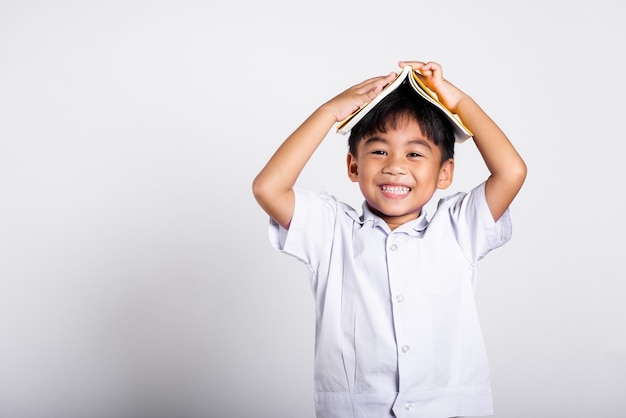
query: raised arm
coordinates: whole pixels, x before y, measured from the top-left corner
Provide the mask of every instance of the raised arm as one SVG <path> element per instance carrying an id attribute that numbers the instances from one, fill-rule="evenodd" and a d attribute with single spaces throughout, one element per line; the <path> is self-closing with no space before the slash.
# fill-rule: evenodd
<path id="1" fill-rule="evenodd" d="M 299 175 L 308 161 L 335 123 L 344 119 L 361 106 L 370 101 L 395 77 L 395 72 L 385 76 L 372 78 L 350 88 L 321 106 L 300 125 L 281 145 L 253 181 L 253 193 L 258 203 L 272 219 L 285 228 L 289 227 L 295 207 L 295 201 L 293 188 Z"/>
<path id="2" fill-rule="evenodd" d="M 472 98 L 443 78 L 442 70 L 440 65 L 432 62 L 426 63 L 415 61 L 400 61 L 399 66 L 410 65 L 421 73 L 422 79 L 427 86 L 436 93 L 440 101 L 450 110 L 458 115 L 462 121 L 473 133 L 473 139 L 490 173 L 489 177 L 486 182 L 485 191 L 487 202 L 494 220 L 498 220 L 505 212 L 521 188 L 526 177 L 527 170 L 526 165 L 505 134 Z"/>

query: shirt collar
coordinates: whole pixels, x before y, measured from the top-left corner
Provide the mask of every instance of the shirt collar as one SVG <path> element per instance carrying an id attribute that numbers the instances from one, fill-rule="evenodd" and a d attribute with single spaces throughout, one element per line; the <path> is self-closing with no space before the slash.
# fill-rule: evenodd
<path id="1" fill-rule="evenodd" d="M 348 213 L 354 221 L 364 225 L 371 222 L 371 228 L 379 227 L 388 232 L 390 232 L 389 227 L 384 220 L 372 212 L 365 200 L 362 204 L 362 209 L 363 213 L 359 218 L 355 212 Z M 407 232 L 411 231 L 420 232 L 424 231 L 428 225 L 427 215 L 425 210 L 423 207 L 419 217 L 403 225 L 395 230 L 399 232 L 403 231 Z"/>

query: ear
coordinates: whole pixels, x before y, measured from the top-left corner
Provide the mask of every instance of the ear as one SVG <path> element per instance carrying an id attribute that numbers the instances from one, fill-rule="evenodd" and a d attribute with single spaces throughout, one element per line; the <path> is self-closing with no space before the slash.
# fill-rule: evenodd
<path id="1" fill-rule="evenodd" d="M 445 189 L 449 187 L 452 183 L 454 172 L 454 167 L 455 167 L 453 159 L 449 159 L 444 162 L 439 171 L 439 174 L 437 186 L 438 189 Z"/>
<path id="2" fill-rule="evenodd" d="M 356 157 L 354 156 L 349 152 L 347 155 L 347 163 L 348 175 L 351 181 L 353 182 L 357 182 L 358 180 L 358 163 Z"/>

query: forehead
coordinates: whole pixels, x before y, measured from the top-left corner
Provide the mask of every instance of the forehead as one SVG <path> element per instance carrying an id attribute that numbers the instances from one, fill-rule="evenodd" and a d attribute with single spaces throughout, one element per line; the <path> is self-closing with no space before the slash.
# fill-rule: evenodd
<path id="1" fill-rule="evenodd" d="M 360 147 L 364 146 L 373 142 L 387 142 L 392 141 L 395 143 L 409 143 L 418 145 L 421 144 L 431 147 L 436 147 L 433 141 L 423 133 L 419 123 L 415 118 L 407 115 L 401 116 L 388 120 L 381 130 L 375 130 L 364 136 L 358 145 Z"/>

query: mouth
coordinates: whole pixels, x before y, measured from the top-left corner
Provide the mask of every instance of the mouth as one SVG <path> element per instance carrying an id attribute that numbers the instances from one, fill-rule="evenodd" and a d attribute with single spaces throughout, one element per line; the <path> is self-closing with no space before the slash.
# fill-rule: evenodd
<path id="1" fill-rule="evenodd" d="M 385 195 L 393 197 L 402 197 L 406 195 L 411 191 L 411 187 L 400 185 L 394 185 L 384 184 L 378 187 Z"/>

